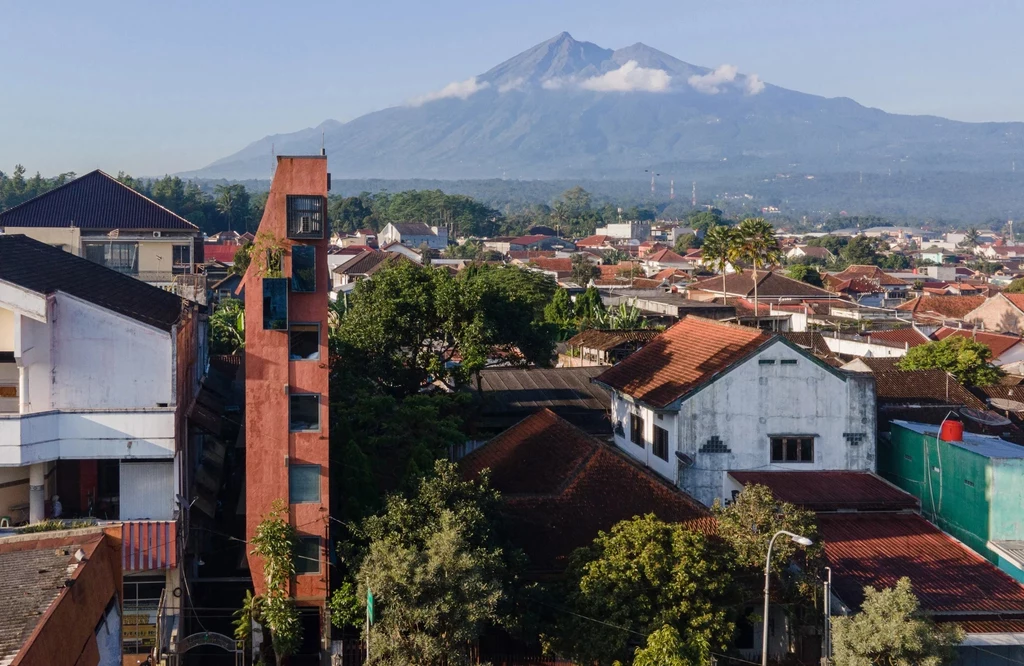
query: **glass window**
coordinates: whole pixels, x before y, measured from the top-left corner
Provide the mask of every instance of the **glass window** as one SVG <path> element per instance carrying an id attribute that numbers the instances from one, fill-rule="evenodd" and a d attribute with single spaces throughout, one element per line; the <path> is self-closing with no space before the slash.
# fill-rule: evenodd
<path id="1" fill-rule="evenodd" d="M 636 414 L 630 414 L 630 429 L 631 427 L 630 437 L 631 441 L 639 446 L 643 447 L 645 446 L 643 434 L 644 428 L 644 422 L 643 418 Z"/>
<path id="2" fill-rule="evenodd" d="M 311 431 L 318 431 L 320 427 L 320 394 L 294 394 L 289 396 L 289 406 L 290 430 L 294 432 Z"/>
<path id="3" fill-rule="evenodd" d="M 287 199 L 287 238 L 323 238 L 324 230 L 324 218 L 325 198 L 318 196 L 311 196 L 289 195 Z"/>
<path id="4" fill-rule="evenodd" d="M 263 328 L 270 330 L 288 330 L 288 280 L 284 278 L 263 278 Z"/>
<path id="5" fill-rule="evenodd" d="M 321 567 L 321 541 L 320 537 L 314 536 L 299 536 L 296 540 L 294 555 L 295 572 L 297 575 L 306 574 L 315 574 L 320 573 Z"/>
<path id="6" fill-rule="evenodd" d="M 659 458 L 666 461 L 668 460 L 668 431 L 665 429 L 654 425 L 654 435 L 652 449 L 653 453 Z"/>
<path id="7" fill-rule="evenodd" d="M 787 436 L 785 437 L 771 437 L 771 462 L 814 462 L 814 436 Z"/>
<path id="8" fill-rule="evenodd" d="M 292 323 L 289 328 L 290 360 L 320 360 L 320 328 L 318 324 L 302 324 Z"/>
<path id="9" fill-rule="evenodd" d="M 289 502 L 293 504 L 304 503 L 320 503 L 321 469 L 320 465 L 290 464 L 289 469 Z"/>
<path id="10" fill-rule="evenodd" d="M 174 266 L 191 265 L 191 245 L 173 245 L 173 262 Z"/>
<path id="11" fill-rule="evenodd" d="M 110 242 L 86 244 L 84 249 L 86 258 L 116 271 L 129 274 L 138 274 L 138 263 L 139 255 L 137 242 Z"/>
<path id="12" fill-rule="evenodd" d="M 297 245 L 292 247 L 292 292 L 316 292 L 315 247 L 308 245 Z"/>

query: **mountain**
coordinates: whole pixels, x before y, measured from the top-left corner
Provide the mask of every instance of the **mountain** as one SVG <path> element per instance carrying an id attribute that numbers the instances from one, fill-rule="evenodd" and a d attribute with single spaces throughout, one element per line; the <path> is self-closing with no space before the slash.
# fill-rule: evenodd
<path id="1" fill-rule="evenodd" d="M 847 172 L 900 173 L 1005 171 L 1013 159 L 1024 158 L 1024 123 L 964 123 L 931 116 L 901 116 L 862 106 L 847 98 L 827 98 L 801 93 L 765 83 L 755 74 L 743 74 L 730 64 L 709 68 L 690 64 L 640 43 L 613 51 L 562 33 L 479 75 L 398 106 L 373 112 L 345 123 L 330 120 L 315 128 L 265 137 L 234 154 L 185 175 L 206 178 L 270 178 L 273 154 L 316 154 L 323 138 L 335 178 L 397 178 L 640 179 L 647 168 L 687 181 L 690 177 L 787 173 L 816 174 Z"/>

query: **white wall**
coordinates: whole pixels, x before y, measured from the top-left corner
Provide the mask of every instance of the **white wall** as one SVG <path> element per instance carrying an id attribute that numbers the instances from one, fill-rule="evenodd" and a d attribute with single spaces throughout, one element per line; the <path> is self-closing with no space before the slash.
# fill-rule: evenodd
<path id="1" fill-rule="evenodd" d="M 646 446 L 642 449 L 629 441 L 629 405 L 624 397 L 612 396 L 612 422 L 623 421 L 623 436 L 614 436 L 619 447 L 668 479 L 675 482 L 701 502 L 709 505 L 717 498 L 727 499 L 726 475 L 729 470 L 875 470 L 875 407 L 873 379 L 861 376 L 842 379 L 798 351 L 779 341 L 727 372 L 682 403 L 679 413 L 672 422 L 668 462 L 660 460 L 650 452 L 653 420 L 652 410 L 639 406 L 645 418 Z M 770 439 L 771 435 L 815 435 L 814 463 L 770 463 Z M 731 451 L 723 453 L 700 451 L 714 435 Z M 675 454 L 676 449 L 693 459 L 694 465 L 680 472 Z M 865 435 L 859 444 L 850 444 L 844 434 L 855 433 Z M 759 365 L 761 358 L 775 360 L 775 365 Z M 782 359 L 796 360 L 796 365 L 780 365 Z M 670 423 L 668 415 L 662 423 Z"/>
<path id="2" fill-rule="evenodd" d="M 174 473 L 175 465 L 174 461 L 169 461 L 133 462 L 122 461 L 120 465 L 120 520 L 174 520 Z"/>
<path id="3" fill-rule="evenodd" d="M 0 307 L 0 351 L 14 351 L 14 337 L 15 315 L 13 311 Z"/>

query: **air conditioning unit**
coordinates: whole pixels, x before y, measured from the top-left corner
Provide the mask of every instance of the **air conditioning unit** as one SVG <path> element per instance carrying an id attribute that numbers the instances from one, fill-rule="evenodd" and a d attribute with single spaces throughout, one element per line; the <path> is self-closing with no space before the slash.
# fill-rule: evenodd
<path id="1" fill-rule="evenodd" d="M 162 232 L 160 231 L 153 231 L 153 237 L 155 238 L 159 238 L 162 236 Z"/>

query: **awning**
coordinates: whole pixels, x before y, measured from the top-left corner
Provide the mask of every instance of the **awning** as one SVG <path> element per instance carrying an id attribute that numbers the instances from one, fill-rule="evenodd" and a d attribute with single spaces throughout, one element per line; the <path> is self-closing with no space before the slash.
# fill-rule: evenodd
<path id="1" fill-rule="evenodd" d="M 177 565 L 177 526 L 175 521 L 124 521 L 122 525 L 122 570 L 127 571 L 141 571 L 167 569 L 174 569 Z"/>

